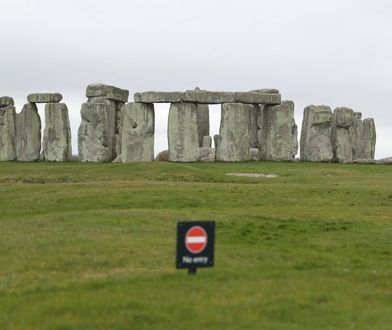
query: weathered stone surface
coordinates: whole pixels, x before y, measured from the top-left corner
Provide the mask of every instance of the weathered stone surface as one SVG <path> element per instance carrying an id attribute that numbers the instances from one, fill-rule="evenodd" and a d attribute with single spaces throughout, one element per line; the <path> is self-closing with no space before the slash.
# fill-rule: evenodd
<path id="1" fill-rule="evenodd" d="M 7 105 L 9 106 L 0 107 L 0 161 L 11 161 L 16 160 L 16 113 L 14 105 Z M 2 103 L 5 104 L 6 102 Z"/>
<path id="2" fill-rule="evenodd" d="M 359 159 L 374 160 L 375 155 L 376 135 L 376 130 L 375 126 L 374 121 L 372 118 L 368 118 L 363 120 L 362 125 L 362 130 L 359 144 L 360 148 L 358 158 Z"/>
<path id="3" fill-rule="evenodd" d="M 249 122 L 250 142 L 250 147 L 253 148 L 258 148 L 258 133 L 261 127 L 259 127 L 259 119 L 260 111 L 262 111 L 262 108 L 258 105 L 253 105 L 253 109 L 251 110 L 250 111 L 249 118 Z"/>
<path id="4" fill-rule="evenodd" d="M 155 161 L 159 161 L 166 162 L 168 161 L 168 154 L 169 154 L 168 150 L 164 150 L 160 152 L 156 155 Z"/>
<path id="5" fill-rule="evenodd" d="M 113 101 L 115 102 L 115 117 L 114 130 L 113 153 L 113 158 L 115 158 L 121 154 L 122 150 L 122 124 L 121 124 L 123 116 L 123 112 L 125 107 L 125 103 L 117 101 Z"/>
<path id="6" fill-rule="evenodd" d="M 209 106 L 204 104 L 198 104 L 197 117 L 198 132 L 199 144 L 200 147 L 203 147 L 203 140 L 205 136 L 209 136 L 210 132 L 209 113 Z"/>
<path id="7" fill-rule="evenodd" d="M 215 134 L 213 138 L 214 142 L 214 146 L 216 150 L 218 147 L 219 139 L 219 135 L 216 134 L 216 136 Z"/>
<path id="8" fill-rule="evenodd" d="M 0 108 L 4 107 L 13 106 L 14 104 L 14 99 L 12 97 L 6 96 L 2 96 L 4 97 L 0 97 Z"/>
<path id="9" fill-rule="evenodd" d="M 274 93 L 249 92 L 235 92 L 234 94 L 235 102 L 240 103 L 255 104 L 259 104 L 276 105 L 281 103 L 281 98 L 280 94 Z"/>
<path id="10" fill-rule="evenodd" d="M 294 103 L 291 101 L 283 101 L 280 105 L 274 106 L 266 106 L 263 111 L 263 126 L 259 143 L 260 155 L 261 159 L 266 160 L 286 161 L 293 160 L 298 151 L 297 132 L 297 126 L 294 119 Z"/>
<path id="11" fill-rule="evenodd" d="M 27 96 L 27 101 L 30 103 L 59 103 L 63 98 L 63 96 L 59 93 L 32 93 Z"/>
<path id="12" fill-rule="evenodd" d="M 103 96 L 88 97 L 88 103 L 99 104 L 104 104 L 110 109 L 109 112 L 114 113 L 114 117 L 110 117 L 110 123 L 109 121 L 110 128 L 110 132 L 113 128 L 114 132 L 112 143 L 112 159 L 114 159 L 121 154 L 121 125 L 122 109 L 125 103 L 109 99 Z"/>
<path id="13" fill-rule="evenodd" d="M 280 93 L 278 89 L 270 88 L 271 89 L 266 88 L 264 89 L 258 89 L 252 90 L 249 92 L 264 93 L 274 94 L 278 94 Z"/>
<path id="14" fill-rule="evenodd" d="M 82 103 L 81 114 L 82 120 L 78 132 L 78 142 L 79 156 L 82 162 L 98 162 L 113 161 L 113 156 L 114 124 L 115 120 L 115 109 L 112 105 L 104 103 Z"/>
<path id="15" fill-rule="evenodd" d="M 184 93 L 182 92 L 164 92 L 146 91 L 148 92 L 139 93 L 135 93 L 134 96 L 134 101 L 136 102 L 149 103 L 175 103 L 182 102 Z"/>
<path id="16" fill-rule="evenodd" d="M 205 90 L 187 90 L 183 95 L 183 100 L 187 102 L 192 102 L 200 104 L 215 104 L 235 102 L 234 93 L 230 92 L 207 91 Z"/>
<path id="17" fill-rule="evenodd" d="M 169 110 L 168 131 L 169 161 L 174 162 L 194 162 L 199 160 L 199 146 L 198 123 L 198 104 L 185 102 L 183 103 L 172 103 Z"/>
<path id="18" fill-rule="evenodd" d="M 172 103 L 187 102 L 203 104 L 241 103 L 254 104 L 280 104 L 281 100 L 281 97 L 278 90 L 273 89 L 259 90 L 248 92 L 235 92 L 213 91 L 201 90 L 197 88 L 194 90 L 188 90 L 185 92 L 165 92 L 151 91 L 133 94 L 135 102 L 152 103 Z"/>
<path id="19" fill-rule="evenodd" d="M 353 160 L 357 160 L 361 159 L 360 152 L 360 142 L 361 144 L 360 138 L 362 134 L 363 123 L 361 119 L 362 118 L 362 114 L 358 112 L 353 113 L 354 117 L 353 124 L 350 126 L 349 131 L 350 136 L 351 140 L 352 150 L 352 156 Z"/>
<path id="20" fill-rule="evenodd" d="M 96 84 L 91 84 L 87 86 L 86 91 L 86 97 L 90 98 L 91 97 L 97 97 L 101 96 L 106 98 L 112 100 L 123 102 L 123 103 L 128 102 L 129 92 L 128 90 L 118 88 L 118 87 L 113 86 L 100 83 Z"/>
<path id="21" fill-rule="evenodd" d="M 43 141 L 43 156 L 46 161 L 56 161 L 61 162 L 66 161 L 70 161 L 72 156 L 71 133 L 67 104 L 61 103 L 48 103 L 45 107 L 45 125 Z"/>
<path id="22" fill-rule="evenodd" d="M 323 162 L 328 162 L 332 160 L 333 156 L 331 141 L 332 111 L 330 107 L 326 106 L 320 106 L 310 105 L 304 109 L 304 113 L 302 125 L 301 138 L 301 146 L 300 157 L 302 161 Z"/>
<path id="23" fill-rule="evenodd" d="M 220 128 L 219 134 L 218 145 L 216 152 L 216 161 L 228 161 L 230 162 L 247 161 L 251 160 L 250 151 L 250 146 L 251 142 L 249 126 L 250 116 L 255 107 L 249 104 L 233 103 L 228 103 L 226 104 L 222 104 Z"/>
<path id="24" fill-rule="evenodd" d="M 16 145 L 17 161 L 36 161 L 40 159 L 41 143 L 41 120 L 38 111 L 37 106 L 33 103 L 26 103 L 21 112 L 16 115 L 16 130 L 17 134 L 16 139 Z"/>
<path id="25" fill-rule="evenodd" d="M 350 126 L 352 126 L 355 119 L 355 116 L 353 110 L 348 108 L 341 107 L 335 109 L 333 115 L 332 127 L 331 134 L 331 141 L 333 152 L 333 160 L 337 162 L 347 163 L 348 162 L 353 162 L 352 142 L 350 134 Z"/>
<path id="26" fill-rule="evenodd" d="M 207 147 L 203 147 L 199 149 L 200 153 L 200 159 L 198 159 L 202 162 L 214 162 L 215 160 L 215 149 L 213 148 Z"/>
<path id="27" fill-rule="evenodd" d="M 258 104 L 280 104 L 281 100 L 280 94 L 272 93 L 248 92 L 225 92 L 197 90 L 192 90 L 190 91 L 186 91 L 183 97 L 184 100 L 188 102 L 192 102 L 204 104 L 212 104 L 235 103 Z"/>
<path id="28" fill-rule="evenodd" d="M 154 134 L 155 120 L 154 105 L 146 103 L 129 103 L 124 106 L 122 121 L 122 150 L 121 154 L 123 163 L 131 162 L 154 161 Z"/>
<path id="29" fill-rule="evenodd" d="M 250 157 L 252 161 L 259 161 L 260 159 L 260 152 L 258 148 L 250 148 Z"/>
<path id="30" fill-rule="evenodd" d="M 212 146 L 212 140 L 211 136 L 204 136 L 203 140 L 202 147 L 211 148 Z"/>

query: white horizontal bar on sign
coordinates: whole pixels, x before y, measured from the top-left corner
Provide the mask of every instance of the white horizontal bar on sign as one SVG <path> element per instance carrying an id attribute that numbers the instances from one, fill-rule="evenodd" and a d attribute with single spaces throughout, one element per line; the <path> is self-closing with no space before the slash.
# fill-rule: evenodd
<path id="1" fill-rule="evenodd" d="M 186 242 L 189 243 L 205 243 L 207 240 L 207 238 L 202 236 L 193 236 L 195 237 L 190 237 L 186 238 Z"/>

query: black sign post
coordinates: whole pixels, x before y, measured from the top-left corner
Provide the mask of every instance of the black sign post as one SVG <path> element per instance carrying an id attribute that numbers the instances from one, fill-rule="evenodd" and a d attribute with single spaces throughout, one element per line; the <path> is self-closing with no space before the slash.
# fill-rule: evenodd
<path id="1" fill-rule="evenodd" d="M 214 251 L 215 229 L 215 222 L 211 221 L 188 221 L 186 222 L 179 222 L 177 225 L 177 248 L 176 267 L 179 269 L 188 268 L 188 274 L 196 274 L 197 268 L 213 267 L 214 263 Z"/>

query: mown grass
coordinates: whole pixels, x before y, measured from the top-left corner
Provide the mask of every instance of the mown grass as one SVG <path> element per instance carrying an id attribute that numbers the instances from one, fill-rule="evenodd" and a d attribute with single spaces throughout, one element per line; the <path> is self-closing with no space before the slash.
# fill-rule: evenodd
<path id="1" fill-rule="evenodd" d="M 392 166 L 295 163 L 187 164 L 153 163 L 125 164 L 86 164 L 73 163 L 0 163 L 0 328 L 9 329 L 248 329 L 390 329 L 392 322 Z M 174 269 L 176 221 L 192 219 L 211 219 L 217 222 L 216 253 L 216 266 L 212 269 L 201 270 L 193 277 Z M 231 172 L 278 174 L 278 179 L 250 178 L 226 176 Z"/>

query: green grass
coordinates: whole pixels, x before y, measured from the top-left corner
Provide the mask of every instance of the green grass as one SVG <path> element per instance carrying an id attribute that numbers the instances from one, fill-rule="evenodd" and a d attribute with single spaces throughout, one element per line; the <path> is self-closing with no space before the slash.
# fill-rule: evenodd
<path id="1" fill-rule="evenodd" d="M 392 167 L 384 166 L 294 163 L 190 164 L 151 163 L 127 164 L 85 164 L 74 162 L 61 164 L 49 163 L 0 163 L 0 329 L 391 329 L 392 320 Z M 195 277 L 175 269 L 175 240 L 177 220 L 210 219 L 217 222 L 215 268 L 199 270 Z M 279 174 L 278 179 L 246 178 L 226 176 L 230 172 Z"/>

